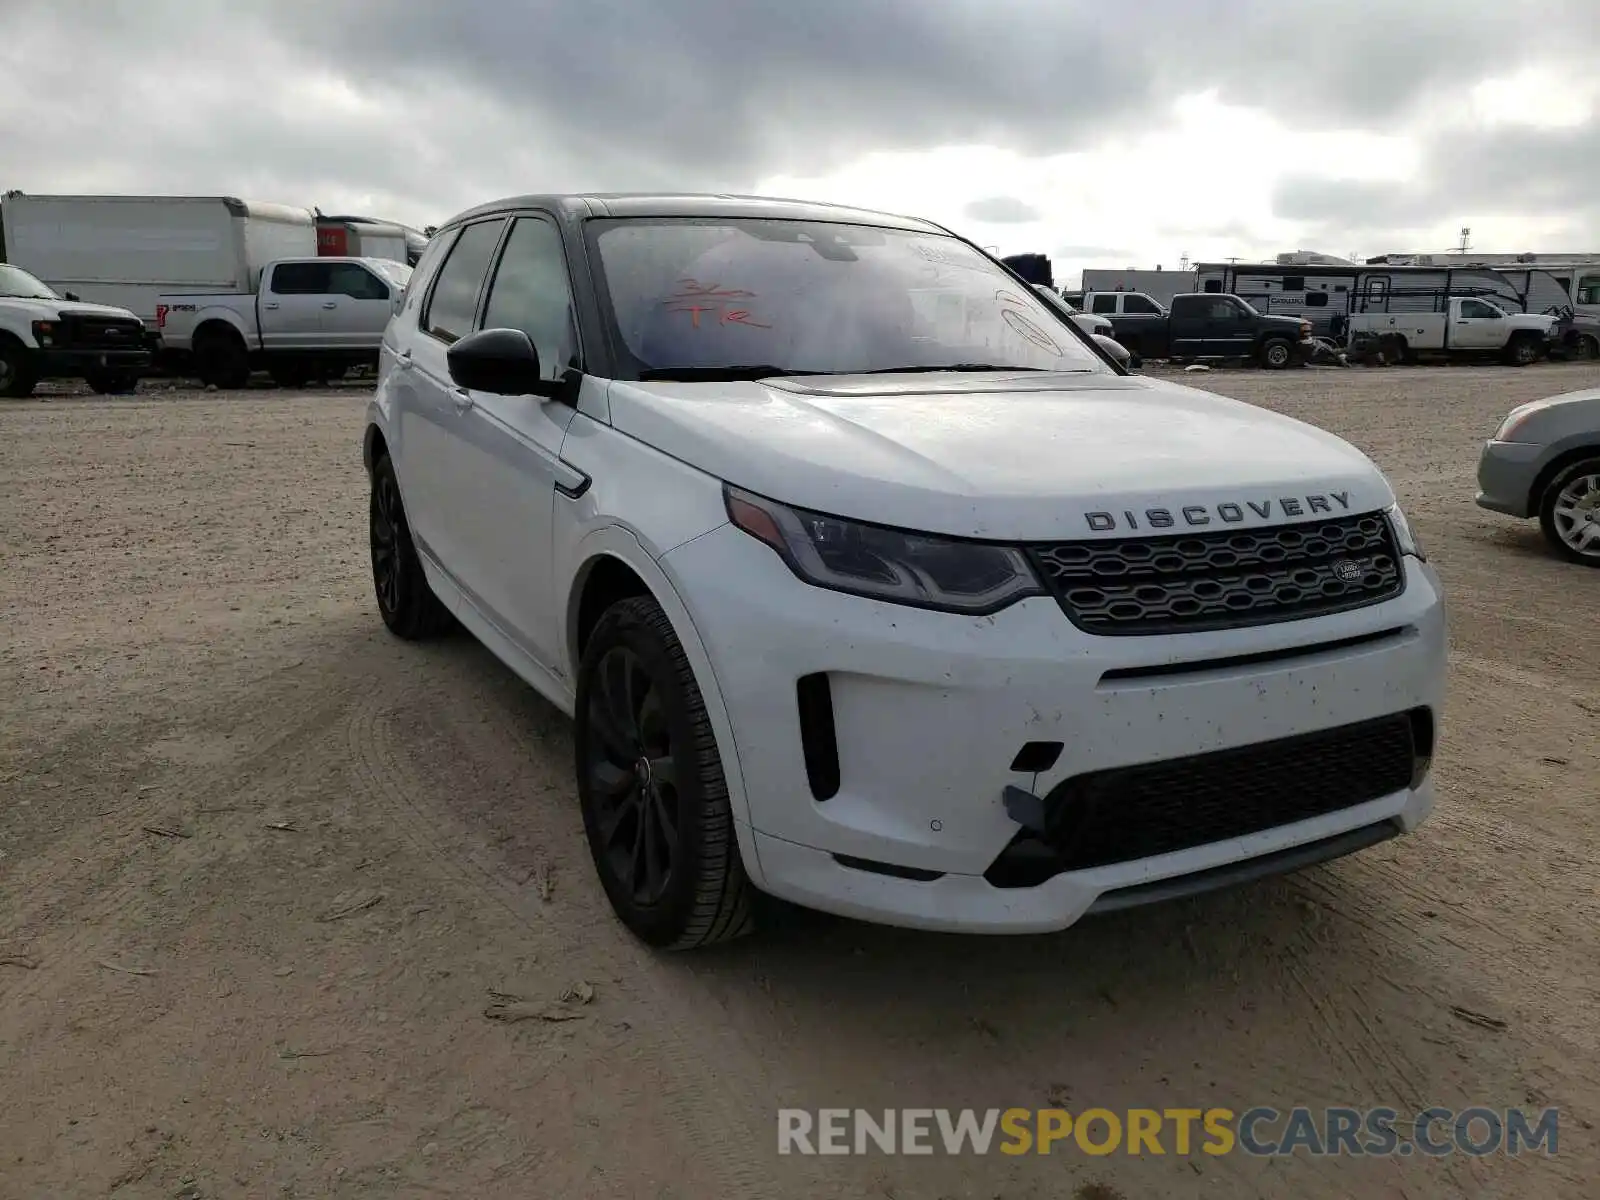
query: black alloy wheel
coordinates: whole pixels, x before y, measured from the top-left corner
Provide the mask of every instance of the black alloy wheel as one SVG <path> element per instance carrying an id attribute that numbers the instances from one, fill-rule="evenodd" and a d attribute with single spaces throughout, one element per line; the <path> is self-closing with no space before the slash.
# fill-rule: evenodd
<path id="1" fill-rule="evenodd" d="M 588 697 L 587 716 L 591 732 L 586 766 L 591 793 L 595 798 L 602 845 L 612 871 L 626 885 L 633 903 L 643 906 L 659 903 L 670 882 L 679 845 L 680 805 L 677 769 L 661 691 L 654 685 L 638 654 L 626 646 L 615 646 L 600 658 Z"/>
<path id="2" fill-rule="evenodd" d="M 584 646 L 577 678 L 574 747 L 580 804 L 591 856 L 613 910 L 634 935 L 655 948 L 686 949 L 735 938 L 753 928 L 753 891 L 741 859 L 718 744 L 698 682 L 672 624 L 653 597 L 642 595 L 621 599 L 601 614 Z"/>
<path id="3" fill-rule="evenodd" d="M 369 541 L 375 593 L 382 619 L 391 632 L 409 641 L 438 635 L 450 626 L 452 618 L 429 586 L 407 524 L 396 473 L 388 456 L 383 454 L 373 464 L 369 510 Z"/>

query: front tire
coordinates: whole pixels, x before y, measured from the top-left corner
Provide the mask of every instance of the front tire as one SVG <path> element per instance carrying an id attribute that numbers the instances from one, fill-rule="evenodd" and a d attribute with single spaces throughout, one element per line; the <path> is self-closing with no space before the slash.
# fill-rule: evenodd
<path id="1" fill-rule="evenodd" d="M 31 350 L 19 342 L 6 338 L 0 338 L 0 397 L 20 399 L 31 395 L 37 382 Z"/>
<path id="2" fill-rule="evenodd" d="M 653 597 L 632 597 L 619 602 L 602 614 L 584 650 L 576 690 L 575 752 L 582 814 L 593 861 L 614 911 L 634 935 L 657 948 L 688 949 L 731 939 L 751 930 L 752 889 L 740 858 L 720 757 L 704 701 L 676 633 Z"/>
<path id="3" fill-rule="evenodd" d="M 1523 335 L 1513 339 L 1506 351 L 1506 359 L 1510 364 L 1518 366 L 1530 366 L 1540 358 L 1542 351 L 1540 343 L 1535 337 Z"/>
<path id="4" fill-rule="evenodd" d="M 1600 455 L 1575 462 L 1559 471 L 1547 486 L 1540 500 L 1539 518 L 1542 532 L 1553 548 L 1567 560 L 1591 567 L 1600 568 Z"/>
<path id="5" fill-rule="evenodd" d="M 432 592 L 413 541 L 401 499 L 397 476 L 387 454 L 379 456 L 373 465 L 369 515 L 369 537 L 375 592 L 381 617 L 392 634 L 407 640 L 421 640 L 437 636 L 450 627 L 451 614 Z"/>
<path id="6" fill-rule="evenodd" d="M 1293 356 L 1293 348 L 1290 342 L 1282 338 L 1270 338 L 1261 346 L 1260 357 L 1262 365 L 1268 369 L 1285 369 L 1291 364 Z"/>
<path id="7" fill-rule="evenodd" d="M 91 390 L 100 395 L 123 395 L 132 394 L 137 391 L 139 377 L 135 372 L 117 371 L 96 372 L 86 375 L 85 380 Z"/>

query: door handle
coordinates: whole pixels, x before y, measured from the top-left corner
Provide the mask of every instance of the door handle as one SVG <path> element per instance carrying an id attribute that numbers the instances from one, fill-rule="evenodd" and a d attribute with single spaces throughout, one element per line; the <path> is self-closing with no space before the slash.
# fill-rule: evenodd
<path id="1" fill-rule="evenodd" d="M 451 390 L 451 397 L 458 413 L 464 413 L 470 410 L 474 405 L 474 401 L 470 393 L 465 389 L 457 388 Z"/>
<path id="2" fill-rule="evenodd" d="M 335 309 L 337 306 L 337 302 L 333 301 L 328 301 L 323 303 L 321 307 L 328 310 Z"/>
<path id="3" fill-rule="evenodd" d="M 408 349 L 398 354 L 396 359 L 398 368 L 404 370 L 410 370 L 413 366 L 412 351 Z"/>
<path id="4" fill-rule="evenodd" d="M 277 302 L 268 302 L 263 305 L 264 309 L 272 310 L 276 310 L 280 308 L 280 304 Z"/>

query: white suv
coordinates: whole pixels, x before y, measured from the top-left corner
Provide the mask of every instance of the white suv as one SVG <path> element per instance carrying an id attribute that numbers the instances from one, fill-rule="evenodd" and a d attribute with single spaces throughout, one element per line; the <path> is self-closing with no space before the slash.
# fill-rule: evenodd
<path id="1" fill-rule="evenodd" d="M 1381 474 L 1362 453 L 1324 431 L 1233 400 L 1121 372 L 1081 332 L 979 248 L 924 221 L 827 206 L 730 196 L 523 196 L 459 215 L 432 239 L 388 328 L 365 443 L 375 589 L 387 627 L 406 639 L 438 634 L 455 619 L 575 721 L 577 787 L 594 862 L 619 918 L 650 944 L 683 948 L 733 936 L 749 927 L 753 889 L 840 914 L 923 928 L 987 932 L 1059 930 L 1087 913 L 1180 895 L 1332 858 L 1418 826 L 1433 805 L 1430 770 L 1446 667 L 1442 595 Z"/>

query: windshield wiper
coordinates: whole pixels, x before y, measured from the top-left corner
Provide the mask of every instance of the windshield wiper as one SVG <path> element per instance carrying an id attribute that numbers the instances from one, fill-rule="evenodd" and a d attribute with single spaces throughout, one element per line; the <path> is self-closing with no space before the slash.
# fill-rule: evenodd
<path id="1" fill-rule="evenodd" d="M 728 365 L 724 366 L 697 366 L 646 368 L 639 371 L 639 380 L 644 381 L 671 381 L 706 382 L 757 380 L 765 378 L 793 376 L 818 373 L 789 370 L 771 365 Z"/>

